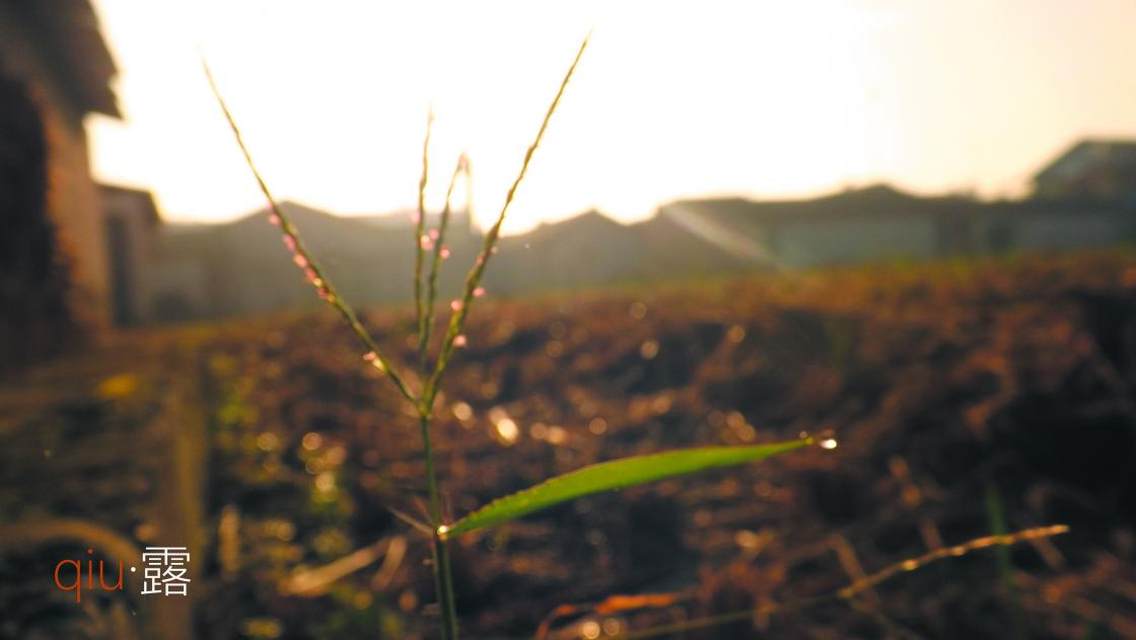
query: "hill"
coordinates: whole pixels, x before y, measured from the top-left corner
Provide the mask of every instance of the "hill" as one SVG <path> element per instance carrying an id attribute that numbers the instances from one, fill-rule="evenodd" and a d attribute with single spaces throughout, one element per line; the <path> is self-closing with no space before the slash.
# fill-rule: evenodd
<path id="1" fill-rule="evenodd" d="M 624 283 L 660 282 L 766 270 L 875 262 L 902 262 L 1025 251 L 1051 251 L 1110 245 L 1136 240 L 1136 211 L 1123 206 L 1071 201 L 983 202 L 960 196 L 918 197 L 881 184 L 810 199 L 771 201 L 724 198 L 681 200 L 663 205 L 651 219 L 625 226 L 594 210 L 502 240 L 485 283 L 498 297 Z M 275 310 L 313 308 L 318 305 L 279 246 L 279 235 L 267 226 L 262 210 L 230 224 L 184 228 L 166 235 L 158 263 L 152 271 L 152 288 L 170 311 L 160 317 L 222 317 Z M 395 302 L 410 299 L 413 262 L 412 230 L 404 214 L 347 219 L 288 201 L 282 206 L 291 213 L 305 240 L 345 296 L 359 303 Z M 444 298 L 456 295 L 482 240 L 465 223 L 456 223 L 447 240 L 453 256 L 444 266 L 439 283 Z"/>
<path id="2" fill-rule="evenodd" d="M 594 211 L 561 222 L 543 225 L 528 233 L 503 239 L 485 283 L 496 295 L 507 296 L 537 291 L 566 290 L 623 282 L 642 282 L 742 270 L 752 266 L 746 259 L 732 255 L 665 218 L 624 226 Z M 175 294 L 187 284 L 176 277 L 186 265 L 197 265 L 204 303 L 185 303 L 181 307 L 200 307 L 196 317 L 221 317 L 276 310 L 313 308 L 319 305 L 280 246 L 280 235 L 266 225 L 266 211 L 259 211 L 227 224 L 184 227 L 163 237 L 160 261 L 168 275 L 163 282 L 163 267 L 158 267 L 155 287 Z M 360 303 L 404 301 L 410 298 L 414 251 L 408 223 L 399 225 L 388 218 L 345 218 L 288 201 L 281 205 L 303 234 L 306 243 L 347 299 Z M 453 253 L 440 274 L 440 292 L 446 298 L 457 294 L 482 239 L 457 228 L 448 234 L 447 245 Z"/>

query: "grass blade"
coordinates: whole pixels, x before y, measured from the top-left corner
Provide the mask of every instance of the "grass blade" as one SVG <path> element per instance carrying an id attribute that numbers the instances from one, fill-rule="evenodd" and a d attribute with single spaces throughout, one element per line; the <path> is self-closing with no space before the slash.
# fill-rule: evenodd
<path id="1" fill-rule="evenodd" d="M 587 495 L 623 488 L 710 469 L 736 465 L 756 461 L 813 444 L 812 437 L 784 442 L 751 446 L 728 446 L 687 449 L 619 459 L 591 465 L 545 481 L 528 489 L 497 499 L 439 531 L 441 535 L 448 537 L 516 519 L 527 514 Z"/>

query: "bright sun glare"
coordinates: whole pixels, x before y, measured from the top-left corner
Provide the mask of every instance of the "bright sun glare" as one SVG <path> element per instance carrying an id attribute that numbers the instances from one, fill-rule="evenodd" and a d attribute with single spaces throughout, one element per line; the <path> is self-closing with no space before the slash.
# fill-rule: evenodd
<path id="1" fill-rule="evenodd" d="M 98 0 L 96 4 L 120 68 L 118 91 L 126 116 L 124 123 L 97 116 L 91 126 L 94 170 L 101 179 L 153 188 L 168 219 L 222 220 L 263 205 L 206 87 L 197 56 L 207 57 L 263 171 L 278 195 L 344 214 L 379 213 L 408 208 L 414 204 L 422 130 L 429 105 L 437 112 L 431 197 L 436 205 L 453 162 L 463 150 L 473 158 L 475 210 L 482 223 L 494 215 L 556 85 L 582 37 L 594 28 L 593 41 L 517 200 L 508 230 L 514 232 L 595 207 L 623 221 L 649 216 L 659 203 L 676 197 L 707 194 L 800 195 L 883 179 L 924 191 L 973 185 L 988 191 L 1016 188 L 1039 160 L 1088 130 L 1134 131 L 1133 91 L 1107 74 L 1070 74 L 1064 85 L 1038 71 L 1053 58 L 1048 49 L 1030 49 L 1048 28 L 1067 29 L 1065 66 L 1089 65 L 1098 55 L 1121 61 L 1125 37 L 1116 20 L 994 28 L 990 24 L 1013 8 L 911 9 L 903 2 L 725 3 L 400 3 L 257 1 Z M 1083 115 L 1049 95 L 1071 89 L 1095 95 L 1101 106 Z M 942 39 L 965 33 L 972 39 L 963 47 Z M 1108 10 L 1136 18 L 1136 11 L 1118 4 Z"/>

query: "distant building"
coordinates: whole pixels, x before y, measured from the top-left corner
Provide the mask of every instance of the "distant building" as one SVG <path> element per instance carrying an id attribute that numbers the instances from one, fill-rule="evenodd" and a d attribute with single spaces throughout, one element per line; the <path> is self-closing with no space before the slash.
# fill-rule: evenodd
<path id="1" fill-rule="evenodd" d="M 1136 204 L 1136 140 L 1096 140 L 1087 139 L 1078 142 L 1035 175 L 1033 180 L 1035 197 L 1050 200 L 1091 200 L 1105 202 Z"/>
<path id="2" fill-rule="evenodd" d="M 149 272 L 158 259 L 158 231 L 161 220 L 151 193 L 147 191 L 105 184 L 99 186 L 101 193 L 109 268 L 112 320 L 119 326 L 133 325 L 148 320 L 153 313 L 152 288 Z"/>
<path id="3" fill-rule="evenodd" d="M 0 218 L 4 227 L 0 247 L 0 343 L 0 360 L 26 361 L 61 343 L 81 326 L 106 326 L 110 317 L 109 263 L 105 244 L 99 193 L 90 175 L 84 117 L 92 112 L 119 117 L 115 96 L 109 84 L 117 70 L 103 41 L 92 6 L 85 0 L 0 0 Z"/>
<path id="4" fill-rule="evenodd" d="M 812 199 L 756 202 L 740 198 L 702 199 L 672 203 L 661 208 L 660 215 L 670 217 L 706 239 L 742 238 L 756 244 L 749 252 L 759 261 L 782 267 L 798 267 L 894 260 L 923 259 L 969 251 L 973 244 L 966 224 L 974 201 L 955 197 L 919 198 L 884 185 L 877 185 L 861 189 L 849 189 L 827 196 Z M 727 251 L 731 247 L 718 239 L 718 243 Z"/>
<path id="5" fill-rule="evenodd" d="M 989 202 L 958 196 L 918 197 L 881 184 L 813 199 L 757 202 L 739 198 L 704 199 L 674 202 L 662 207 L 659 215 L 669 217 L 697 235 L 737 255 L 752 255 L 754 261 L 789 268 L 876 262 L 903 261 L 1027 251 L 1065 250 L 1106 246 L 1136 241 L 1136 200 L 1072 197 Z"/>

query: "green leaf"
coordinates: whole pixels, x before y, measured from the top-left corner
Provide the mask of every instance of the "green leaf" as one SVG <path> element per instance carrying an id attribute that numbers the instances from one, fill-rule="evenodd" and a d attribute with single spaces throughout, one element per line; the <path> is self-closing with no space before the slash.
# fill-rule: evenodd
<path id="1" fill-rule="evenodd" d="M 516 519 L 527 514 L 587 495 L 623 488 L 709 469 L 736 465 L 760 460 L 812 444 L 813 438 L 803 438 L 797 440 L 753 446 L 721 446 L 679 450 L 613 460 L 592 465 L 552 478 L 532 487 L 498 499 L 471 513 L 439 531 L 443 536 L 448 537 Z"/>

